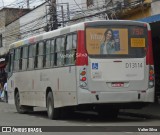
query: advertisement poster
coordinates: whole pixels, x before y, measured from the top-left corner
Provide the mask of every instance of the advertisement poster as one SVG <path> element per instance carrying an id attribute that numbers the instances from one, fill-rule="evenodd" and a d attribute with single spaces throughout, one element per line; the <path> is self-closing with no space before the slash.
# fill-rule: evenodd
<path id="1" fill-rule="evenodd" d="M 128 54 L 128 29 L 122 28 L 88 28 L 86 30 L 86 45 L 88 53 L 93 55 L 102 54 Z"/>

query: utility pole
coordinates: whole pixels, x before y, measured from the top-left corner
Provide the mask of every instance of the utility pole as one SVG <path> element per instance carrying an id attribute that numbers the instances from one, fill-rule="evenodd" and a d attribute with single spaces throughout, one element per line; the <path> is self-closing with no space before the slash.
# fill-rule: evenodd
<path id="1" fill-rule="evenodd" d="M 67 3 L 67 11 L 68 21 L 70 21 L 70 14 L 69 7 L 69 3 Z"/>
<path id="2" fill-rule="evenodd" d="M 47 30 L 45 31 L 49 31 L 57 29 L 58 27 L 57 13 L 56 0 L 46 0 L 47 3 L 46 8 L 46 17 L 47 25 L 45 29 Z"/>
<path id="3" fill-rule="evenodd" d="M 105 15 L 107 20 L 109 20 L 109 17 L 107 11 L 108 7 L 111 6 L 113 7 L 113 0 L 108 0 L 110 1 L 106 0 L 105 0 L 106 4 L 105 6 L 106 10 L 106 11 Z"/>
<path id="4" fill-rule="evenodd" d="M 64 14 L 63 5 L 61 5 L 61 9 L 62 17 L 62 22 L 64 28 Z"/>
<path id="5" fill-rule="evenodd" d="M 51 30 L 54 30 L 58 28 L 57 14 L 56 4 L 56 0 L 51 0 L 51 13 L 52 11 L 51 16 L 50 22 L 51 20 Z"/>
<path id="6" fill-rule="evenodd" d="M 56 3 L 57 0 L 46 0 L 47 4 L 46 5 L 46 20 L 47 24 L 45 28 L 46 31 L 49 31 L 54 30 L 59 28 L 57 27 L 62 25 L 64 27 L 66 22 L 68 21 L 69 23 L 70 19 L 70 14 L 69 7 L 69 3 Z M 57 10 L 58 10 L 59 14 L 59 17 L 57 14 Z M 57 9 L 58 8 L 56 7 L 60 7 L 60 9 Z M 65 13 L 66 11 L 67 9 L 67 13 Z M 60 16 L 60 12 L 61 10 L 61 14 Z"/>
<path id="7" fill-rule="evenodd" d="M 30 8 L 29 1 L 30 0 L 27 0 L 27 8 L 29 9 Z"/>

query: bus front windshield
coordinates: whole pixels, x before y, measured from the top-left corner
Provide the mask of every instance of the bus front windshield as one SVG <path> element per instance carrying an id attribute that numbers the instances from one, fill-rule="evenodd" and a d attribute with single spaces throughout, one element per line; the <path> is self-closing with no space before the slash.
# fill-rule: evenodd
<path id="1" fill-rule="evenodd" d="M 117 57 L 122 58 L 120 57 L 135 58 L 140 58 L 144 57 L 146 53 L 147 43 L 147 28 L 138 26 L 132 26 L 118 27 L 108 26 L 106 27 L 87 27 L 86 30 L 86 48 L 89 55 L 89 56 L 96 57 Z"/>

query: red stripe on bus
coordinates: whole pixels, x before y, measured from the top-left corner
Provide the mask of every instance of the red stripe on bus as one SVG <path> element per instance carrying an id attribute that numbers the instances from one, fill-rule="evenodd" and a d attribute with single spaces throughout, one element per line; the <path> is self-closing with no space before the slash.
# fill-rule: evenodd
<path id="1" fill-rule="evenodd" d="M 149 30 L 148 33 L 148 45 L 146 57 L 146 64 L 149 65 L 153 65 L 154 64 L 153 57 L 152 43 L 152 39 L 151 30 Z"/>
<path id="2" fill-rule="evenodd" d="M 79 31 L 78 32 L 78 39 L 77 46 L 76 61 L 76 65 L 79 66 L 88 65 L 88 56 L 85 46 L 85 32 L 81 30 Z"/>

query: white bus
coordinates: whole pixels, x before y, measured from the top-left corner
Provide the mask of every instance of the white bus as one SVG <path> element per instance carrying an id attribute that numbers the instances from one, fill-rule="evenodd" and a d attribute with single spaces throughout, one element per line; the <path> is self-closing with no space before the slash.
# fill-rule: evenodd
<path id="1" fill-rule="evenodd" d="M 11 44 L 9 52 L 8 87 L 9 103 L 13 104 L 15 103 L 16 108 L 19 113 L 24 113 L 33 109 L 33 107 L 46 107 L 49 119 L 59 119 L 61 112 L 65 110 L 64 108 L 72 108 L 82 110 L 93 110 L 104 116 L 117 116 L 119 109 L 124 108 L 141 108 L 154 101 L 154 86 L 155 82 L 154 75 L 154 69 L 152 53 L 151 31 L 149 24 L 135 21 L 109 20 L 104 21 L 93 21 L 85 22 L 62 28 L 49 32 L 28 38 Z"/>

